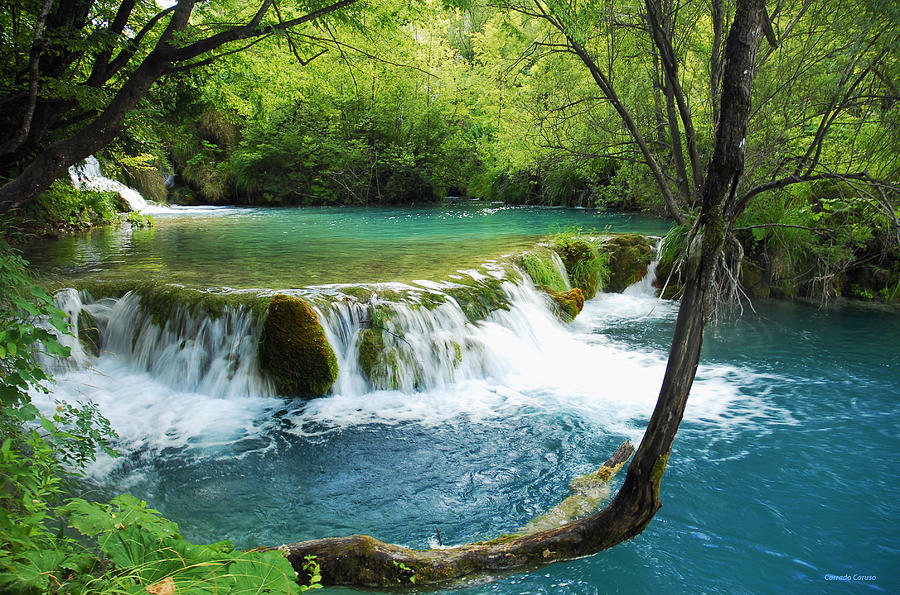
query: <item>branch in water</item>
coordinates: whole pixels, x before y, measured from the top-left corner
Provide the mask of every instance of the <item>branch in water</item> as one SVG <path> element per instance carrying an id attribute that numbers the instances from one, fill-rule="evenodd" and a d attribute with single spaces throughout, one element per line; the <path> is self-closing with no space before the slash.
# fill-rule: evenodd
<path id="1" fill-rule="evenodd" d="M 305 556 L 315 556 L 320 567 L 323 585 L 353 585 L 371 587 L 397 586 L 414 582 L 416 586 L 449 581 L 480 573 L 521 569 L 593 554 L 614 544 L 587 537 L 596 534 L 596 524 L 605 522 L 604 515 L 612 506 L 586 518 L 573 518 L 593 511 L 609 490 L 608 483 L 628 460 L 635 449 L 627 440 L 596 472 L 572 480 L 570 487 L 574 493 L 550 511 L 531 522 L 517 534 L 501 536 L 492 540 L 445 548 L 418 550 L 383 542 L 367 535 L 320 539 L 280 546 L 302 578 Z M 610 531 L 618 531 L 619 523 L 608 523 Z"/>

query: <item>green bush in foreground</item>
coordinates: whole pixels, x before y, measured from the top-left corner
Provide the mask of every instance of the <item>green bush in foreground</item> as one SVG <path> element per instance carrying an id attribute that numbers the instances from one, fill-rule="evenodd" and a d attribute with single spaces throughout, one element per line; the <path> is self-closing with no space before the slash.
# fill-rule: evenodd
<path id="1" fill-rule="evenodd" d="M 183 540 L 176 525 L 133 496 L 122 495 L 103 505 L 69 497 L 76 477 L 101 449 L 114 456 L 109 442 L 117 436 L 93 403 L 58 403 L 51 417 L 43 414 L 33 405 L 30 394 L 47 391 L 46 384 L 52 381 L 35 356 L 40 352 L 53 356 L 68 356 L 68 348 L 61 345 L 57 333 L 68 333 L 67 319 L 44 290 L 34 285 L 27 273 L 25 261 L 4 243 L 0 242 L 0 475 L 0 593 L 150 593 L 158 595 L 180 592 L 229 593 L 295 593 L 318 587 L 321 579 L 316 561 L 310 557 L 304 566 L 308 586 L 301 586 L 291 565 L 280 550 L 236 552 L 229 541 L 200 546 Z"/>

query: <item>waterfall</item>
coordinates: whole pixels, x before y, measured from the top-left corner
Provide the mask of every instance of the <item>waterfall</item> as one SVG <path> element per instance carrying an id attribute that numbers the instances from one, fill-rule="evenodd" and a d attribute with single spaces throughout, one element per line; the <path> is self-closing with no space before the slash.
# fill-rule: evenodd
<path id="1" fill-rule="evenodd" d="M 656 297 L 656 289 L 655 285 L 656 279 L 656 272 L 661 255 L 663 240 L 659 238 L 654 249 L 655 255 L 653 260 L 648 266 L 647 272 L 642 279 L 626 288 L 623 292 L 624 295 L 635 297 Z"/>
<path id="2" fill-rule="evenodd" d="M 475 420 L 518 419 L 542 412 L 568 412 L 636 440 L 641 436 L 638 421 L 650 412 L 665 368 L 665 352 L 635 350 L 614 339 L 623 321 L 641 318 L 672 317 L 675 304 L 620 294 L 599 294 L 572 324 L 560 324 L 546 295 L 512 268 L 502 272 L 469 271 L 445 282 L 320 287 L 285 291 L 311 303 L 339 362 L 339 376 L 327 397 L 305 400 L 277 397 L 271 381 L 259 371 L 257 356 L 263 303 L 271 293 L 243 295 L 220 308 L 209 308 L 209 293 L 159 288 L 138 289 L 118 298 L 93 299 L 86 293 L 68 289 L 56 294 L 57 303 L 70 317 L 78 333 L 69 343 L 73 356 L 59 366 L 51 398 L 73 402 L 92 399 L 125 439 L 117 446 L 124 452 L 153 457 L 165 448 L 212 449 L 218 453 L 240 443 L 242 448 L 277 448 L 279 431 L 311 436 L 365 423 L 396 424 L 411 421 L 429 426 L 451 423 L 461 418 Z M 691 397 L 704 419 L 722 418 L 738 394 L 722 385 L 735 371 L 708 367 L 700 372 Z M 94 327 L 99 331 L 99 350 L 85 350 L 83 330 Z M 90 473 L 100 477 L 118 464 L 104 458 Z M 53 403 L 36 395 L 35 401 L 52 412 Z"/>
<path id="3" fill-rule="evenodd" d="M 244 307 L 226 307 L 217 317 L 188 303 L 176 305 L 167 312 L 164 320 L 158 311 L 155 315 L 138 292 L 130 292 L 118 299 L 109 298 L 93 301 L 73 289 L 66 289 L 56 295 L 56 304 L 68 315 L 75 336 L 63 336 L 60 340 L 71 348 L 72 356 L 55 366 L 57 370 L 65 371 L 90 365 L 92 360 L 83 347 L 83 325 L 79 323 L 81 317 L 88 316 L 98 328 L 99 341 L 97 358 L 112 358 L 136 370 L 149 373 L 156 380 L 176 390 L 216 395 L 228 398 L 253 395 L 265 396 L 274 394 L 272 383 L 258 371 L 256 351 L 259 331 L 255 315 Z"/>
<path id="4" fill-rule="evenodd" d="M 81 164 L 73 165 L 68 169 L 73 186 L 81 190 L 112 191 L 116 192 L 128 203 L 132 210 L 147 213 L 161 212 L 166 210 L 165 207 L 154 206 L 149 205 L 144 198 L 138 191 L 110 178 L 103 176 L 98 160 L 92 155 L 86 158 Z"/>

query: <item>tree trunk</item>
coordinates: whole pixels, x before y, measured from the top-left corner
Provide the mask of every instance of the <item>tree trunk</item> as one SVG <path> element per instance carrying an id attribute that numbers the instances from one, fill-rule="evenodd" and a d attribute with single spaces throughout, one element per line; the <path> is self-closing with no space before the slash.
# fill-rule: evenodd
<path id="1" fill-rule="evenodd" d="M 416 585 L 441 582 L 475 574 L 522 569 L 585 556 L 607 549 L 642 532 L 661 506 L 659 492 L 662 478 L 698 366 L 704 329 L 726 234 L 722 208 L 734 199 L 744 160 L 744 148 L 755 59 L 760 39 L 764 0 L 739 0 L 733 24 L 726 40 L 720 121 L 716 130 L 715 149 L 703 187 L 701 211 L 694 228 L 687 255 L 685 291 L 678 315 L 669 359 L 658 400 L 638 450 L 630 464 L 624 484 L 610 504 L 593 515 L 549 530 L 445 549 L 415 550 L 385 543 L 365 535 L 317 540 L 282 546 L 295 568 L 301 573 L 305 556 L 314 555 L 321 567 L 323 584 L 334 584 L 387 587 L 409 584 L 414 577 Z M 615 456 L 604 465 L 619 465 Z"/>

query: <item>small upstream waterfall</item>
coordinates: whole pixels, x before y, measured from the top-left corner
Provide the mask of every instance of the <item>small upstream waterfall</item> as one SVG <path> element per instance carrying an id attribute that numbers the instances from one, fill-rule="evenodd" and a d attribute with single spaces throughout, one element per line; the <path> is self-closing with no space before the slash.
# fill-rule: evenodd
<path id="1" fill-rule="evenodd" d="M 636 297 L 656 297 L 656 273 L 662 249 L 663 240 L 659 240 L 655 247 L 655 257 L 648 267 L 646 275 L 638 282 L 631 285 L 623 291 L 624 295 Z"/>
<path id="2" fill-rule="evenodd" d="M 110 178 L 103 176 L 98 160 L 92 155 L 85 159 L 82 163 L 71 166 L 68 171 L 73 184 L 76 188 L 81 189 L 101 191 L 115 191 L 128 203 L 132 210 L 147 213 L 159 212 L 165 210 L 165 207 L 151 206 L 138 191 Z"/>

